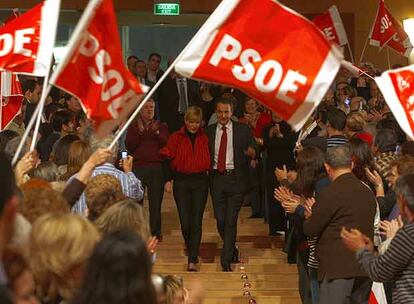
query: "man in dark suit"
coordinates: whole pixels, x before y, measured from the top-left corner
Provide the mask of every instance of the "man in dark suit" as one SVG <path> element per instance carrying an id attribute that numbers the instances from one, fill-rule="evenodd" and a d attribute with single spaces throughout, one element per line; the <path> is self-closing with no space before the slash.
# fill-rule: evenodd
<path id="1" fill-rule="evenodd" d="M 319 304 L 338 303 L 356 303 L 367 303 L 371 286 L 371 282 L 356 260 L 353 252 L 347 250 L 340 237 L 342 227 L 358 229 L 372 240 L 374 233 L 374 219 L 377 205 L 375 197 L 370 188 L 359 180 L 352 172 L 352 164 L 350 152 L 348 145 L 327 148 L 325 167 L 332 183 L 316 197 L 316 205 L 310 210 L 311 214 L 304 224 L 304 233 L 310 237 L 318 237 L 317 248 L 317 254 L 319 262 L 318 277 L 320 284 L 320 293 Z"/>
<path id="2" fill-rule="evenodd" d="M 177 131 L 183 126 L 184 120 L 184 114 L 189 106 L 200 106 L 201 102 L 200 87 L 198 82 L 193 80 L 182 77 L 173 71 L 167 77 L 161 85 L 158 91 L 158 99 L 160 115 L 160 120 L 167 124 L 171 133 Z"/>
<path id="3" fill-rule="evenodd" d="M 237 234 L 237 224 L 238 216 L 242 203 L 243 195 L 247 190 L 249 171 L 248 165 L 250 160 L 256 157 L 256 144 L 251 130 L 245 125 L 230 120 L 233 114 L 233 101 L 229 98 L 222 97 L 217 100 L 215 111 L 218 118 L 218 123 L 209 126 L 206 130 L 208 134 L 212 167 L 211 182 L 211 189 L 214 211 L 218 230 L 224 244 L 221 256 L 221 264 L 224 272 L 232 271 L 230 264 L 233 262 L 238 262 L 238 251 L 235 247 L 235 243 Z"/>

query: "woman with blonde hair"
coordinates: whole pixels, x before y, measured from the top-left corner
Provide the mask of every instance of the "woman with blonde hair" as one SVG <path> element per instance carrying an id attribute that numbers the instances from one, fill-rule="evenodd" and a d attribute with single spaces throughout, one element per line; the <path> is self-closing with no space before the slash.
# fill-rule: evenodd
<path id="1" fill-rule="evenodd" d="M 129 229 L 137 233 L 142 239 L 147 240 L 151 237 L 150 229 L 147 215 L 145 211 L 141 205 L 137 204 L 133 199 L 127 199 L 116 203 L 109 208 L 95 221 L 95 225 L 102 234 L 107 234 L 111 232 L 123 229 Z"/>
<path id="2" fill-rule="evenodd" d="M 29 243 L 29 261 L 36 283 L 36 292 L 43 303 L 52 304 L 57 304 L 71 299 L 80 285 L 83 275 L 83 270 L 86 262 L 90 256 L 96 244 L 100 238 L 98 231 L 89 221 L 79 216 L 71 214 L 57 215 L 59 214 L 47 214 L 38 219 L 33 226 Z"/>
<path id="3" fill-rule="evenodd" d="M 171 162 L 172 175 L 167 188 L 171 187 L 171 181 L 174 180 L 173 192 L 180 219 L 182 233 L 188 253 L 188 271 L 197 271 L 195 267 L 198 261 L 199 249 L 201 241 L 202 231 L 202 220 L 207 199 L 209 182 L 208 173 L 211 163 L 208 136 L 201 127 L 202 117 L 202 111 L 200 107 L 190 106 L 184 116 L 185 124 L 180 130 L 172 134 L 169 139 L 166 146 L 161 151 L 162 155 Z"/>

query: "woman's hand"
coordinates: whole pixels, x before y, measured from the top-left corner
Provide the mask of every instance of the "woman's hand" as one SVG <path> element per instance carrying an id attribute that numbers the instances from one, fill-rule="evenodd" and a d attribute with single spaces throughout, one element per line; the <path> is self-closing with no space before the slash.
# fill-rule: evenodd
<path id="1" fill-rule="evenodd" d="M 274 172 L 277 180 L 280 182 L 283 180 L 287 180 L 288 178 L 288 172 L 286 166 L 287 165 L 283 165 L 282 169 L 280 169 L 276 167 Z"/>
<path id="2" fill-rule="evenodd" d="M 375 170 L 373 172 L 368 168 L 366 166 L 365 171 L 366 175 L 369 181 L 375 185 L 377 196 L 382 196 L 384 195 L 384 191 L 382 179 L 381 175 Z"/>

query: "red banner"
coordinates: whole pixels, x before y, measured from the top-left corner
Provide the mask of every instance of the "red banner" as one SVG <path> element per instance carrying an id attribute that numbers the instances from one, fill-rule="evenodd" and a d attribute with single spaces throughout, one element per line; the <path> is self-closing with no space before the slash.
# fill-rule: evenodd
<path id="1" fill-rule="evenodd" d="M 377 14 L 370 36 L 370 44 L 374 46 L 383 47 L 386 45 L 400 54 L 406 57 L 409 57 L 413 48 L 413 46 L 407 34 L 404 30 L 403 27 L 399 21 L 393 17 L 391 13 L 385 5 L 384 0 L 380 0 Z"/>
<path id="2" fill-rule="evenodd" d="M 395 70 L 391 70 L 383 73 L 380 77 L 375 78 L 376 81 L 388 105 L 404 131 L 414 140 L 414 65 Z"/>
<path id="3" fill-rule="evenodd" d="M 334 43 L 339 46 L 343 46 L 349 43 L 348 41 L 345 29 L 337 7 L 335 5 L 330 7 L 328 11 L 321 15 L 316 17 L 312 20 L 315 25 L 323 32 L 326 38 Z"/>
<path id="4" fill-rule="evenodd" d="M 46 0 L 19 17 L 13 18 L 2 27 L 0 29 L 0 70 L 6 70 L 18 73 L 32 74 L 38 76 L 45 76 L 49 69 L 52 56 L 59 13 L 60 0 Z"/>
<path id="5" fill-rule="evenodd" d="M 21 86 L 19 81 L 17 75 L 14 75 L 10 72 L 0 72 L 0 81 L 1 85 L 0 90 L 2 94 L 2 98 L 1 102 L 2 110 L 1 131 L 14 119 L 16 115 L 20 112 L 23 99 L 23 94 Z"/>
<path id="6" fill-rule="evenodd" d="M 206 22 L 186 49 L 175 68 L 183 76 L 239 88 L 272 110 L 289 123 L 297 130 L 301 128 L 325 94 L 340 67 L 341 55 L 334 46 L 329 43 L 319 29 L 310 21 L 274 0 L 224 0 Z"/>
<path id="7" fill-rule="evenodd" d="M 140 95 L 146 91 L 146 87 L 141 85 L 135 77 L 127 70 L 123 61 L 121 44 L 112 0 L 105 0 L 101 1 L 91 1 L 84 13 L 83 19 L 73 35 L 73 40 L 69 42 L 70 48 L 66 57 L 52 77 L 51 82 L 62 89 L 79 98 L 88 116 L 96 122 L 97 126 L 102 129 L 105 122 L 105 133 L 110 132 L 106 127 L 109 123 L 112 128 L 128 115 L 137 106 Z"/>

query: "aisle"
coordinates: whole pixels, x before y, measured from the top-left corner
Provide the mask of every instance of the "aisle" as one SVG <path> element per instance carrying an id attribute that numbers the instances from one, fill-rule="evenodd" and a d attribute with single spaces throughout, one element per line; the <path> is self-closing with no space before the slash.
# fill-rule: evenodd
<path id="1" fill-rule="evenodd" d="M 285 254 L 281 252 L 282 241 L 280 237 L 274 237 L 270 238 L 267 236 L 268 230 L 262 219 L 248 219 L 250 208 L 246 207 L 242 208 L 239 219 L 237 243 L 240 249 L 243 266 L 241 264 L 235 265 L 233 274 L 221 272 L 220 260 L 221 240 L 217 232 L 211 201 L 208 202 L 203 222 L 203 235 L 201 253 L 200 273 L 186 273 L 187 259 L 181 234 L 178 216 L 172 196 L 166 193 L 163 204 L 163 242 L 159 244 L 156 263 L 154 272 L 164 274 L 174 274 L 182 277 L 187 284 L 196 279 L 201 280 L 204 287 L 206 296 L 204 303 L 208 304 L 241 303 L 249 303 L 248 298 L 242 295 L 245 290 L 249 291 L 258 304 L 296 304 L 300 302 L 297 286 L 297 274 L 296 265 L 287 265 Z M 252 288 L 244 288 L 245 282 L 242 278 L 243 267 Z"/>

